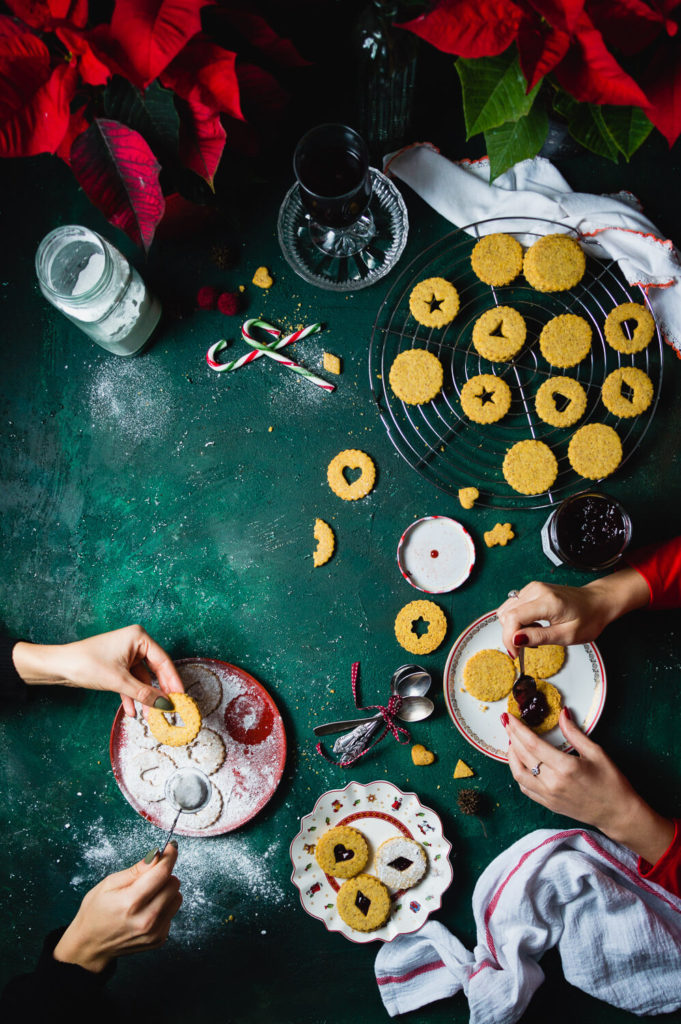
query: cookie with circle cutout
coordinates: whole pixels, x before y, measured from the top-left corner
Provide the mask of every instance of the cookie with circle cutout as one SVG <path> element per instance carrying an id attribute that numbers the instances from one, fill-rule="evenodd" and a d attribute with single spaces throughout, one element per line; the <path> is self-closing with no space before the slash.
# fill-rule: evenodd
<path id="1" fill-rule="evenodd" d="M 376 477 L 375 465 L 370 456 L 359 450 L 350 449 L 342 451 L 331 460 L 327 469 L 327 480 L 330 487 L 335 494 L 343 500 L 350 501 L 361 499 L 369 494 L 374 485 Z M 344 469 L 361 469 L 360 476 L 351 483 L 347 481 L 344 475 Z"/>
<path id="2" fill-rule="evenodd" d="M 538 416 L 547 423 L 556 427 L 566 427 L 571 426 L 579 420 L 585 412 L 587 404 L 587 397 L 583 386 L 575 379 L 565 376 L 555 376 L 544 381 L 537 391 L 535 398 L 535 408 Z"/>
<path id="3" fill-rule="evenodd" d="M 583 317 L 575 314 L 561 314 L 548 321 L 544 326 L 540 334 L 539 343 L 541 352 L 545 359 L 553 366 L 560 368 L 568 368 L 576 365 L 584 359 L 591 350 L 592 336 L 591 327 Z"/>
<path id="4" fill-rule="evenodd" d="M 187 748 L 188 761 L 209 776 L 218 771 L 225 761 L 226 752 L 224 743 L 220 735 L 212 729 L 203 727 L 196 738 Z"/>
<path id="5" fill-rule="evenodd" d="M 494 233 L 485 236 L 476 243 L 471 254 L 471 265 L 474 272 L 479 279 L 490 286 L 504 286 L 509 284 L 521 273 L 523 262 L 523 249 L 519 242 L 510 235 L 503 233 Z"/>
<path id="6" fill-rule="evenodd" d="M 622 459 L 623 450 L 620 438 L 614 428 L 602 423 L 585 424 L 575 432 L 568 446 L 568 459 L 575 472 L 588 479 L 600 479 L 609 475 L 616 470 Z"/>
<path id="7" fill-rule="evenodd" d="M 460 303 L 458 291 L 449 281 L 440 277 L 432 277 L 420 282 L 412 289 L 409 300 L 410 311 L 416 320 L 424 326 L 429 327 L 439 328 L 450 323 L 458 312 Z"/>
<path id="8" fill-rule="evenodd" d="M 366 932 L 380 928 L 387 920 L 390 913 L 391 902 L 387 887 L 374 875 L 362 874 L 345 881 L 338 892 L 337 909 L 343 921 L 355 930 Z"/>
<path id="9" fill-rule="evenodd" d="M 607 343 L 616 351 L 627 354 L 637 353 L 645 349 L 652 339 L 655 331 L 655 321 L 648 308 L 641 304 L 631 302 L 618 305 L 608 314 L 604 326 L 604 333 Z M 626 332 L 624 327 L 633 322 L 633 329 Z"/>
<path id="10" fill-rule="evenodd" d="M 525 253 L 523 264 L 525 278 L 532 287 L 541 292 L 553 292 L 571 289 L 582 279 L 586 268 L 586 259 L 578 241 L 564 234 L 551 234 L 539 238 Z"/>
<path id="11" fill-rule="evenodd" d="M 197 663 L 189 663 L 191 664 L 178 666 L 178 671 L 183 682 L 187 693 L 195 700 L 203 717 L 209 716 L 218 706 L 222 698 L 222 683 L 217 673 L 203 664 Z"/>
<path id="12" fill-rule="evenodd" d="M 537 690 L 543 694 L 546 699 L 548 707 L 548 713 L 542 722 L 535 726 L 530 726 L 533 732 L 540 734 L 547 732 L 554 728 L 558 723 L 562 706 L 562 698 L 560 692 L 554 685 L 543 679 L 536 679 Z M 521 717 L 520 708 L 512 692 L 508 694 L 507 712 L 520 720 Z"/>
<path id="13" fill-rule="evenodd" d="M 462 408 L 467 417 L 476 423 L 489 424 L 496 422 L 505 416 L 511 406 L 511 389 L 503 379 L 492 374 L 481 374 L 471 378 L 462 386 L 460 399 Z"/>
<path id="14" fill-rule="evenodd" d="M 492 702 L 502 699 L 510 692 L 516 677 L 516 672 L 511 658 L 504 652 L 494 649 L 484 649 L 469 657 L 464 665 L 463 676 L 463 684 L 468 693 L 479 700 Z"/>
<path id="15" fill-rule="evenodd" d="M 154 708 L 148 709 L 147 720 L 151 732 L 161 744 L 174 747 L 185 746 L 193 741 L 201 729 L 202 719 L 197 703 L 189 694 L 173 692 L 164 694 L 173 706 L 172 711 L 165 712 Z"/>
<path id="16" fill-rule="evenodd" d="M 152 750 L 144 749 L 132 758 L 125 774 L 125 783 L 133 796 L 142 803 L 155 803 L 165 798 L 165 782 L 175 769 L 176 765 L 172 758 L 159 749 Z"/>
<path id="17" fill-rule="evenodd" d="M 641 369 L 630 366 L 622 366 L 610 373 L 606 378 L 602 386 L 601 397 L 606 408 L 616 416 L 623 418 L 630 418 L 639 415 L 649 407 L 653 399 L 654 389 L 650 377 Z"/>
<path id="18" fill-rule="evenodd" d="M 389 374 L 390 385 L 397 398 L 410 405 L 424 404 L 435 398 L 442 388 L 443 378 L 443 367 L 437 356 L 425 349 L 412 348 L 401 352 L 392 363 Z"/>
<path id="19" fill-rule="evenodd" d="M 426 600 L 416 600 L 405 605 L 397 615 L 394 627 L 397 640 L 404 649 L 414 654 L 427 654 L 437 649 L 444 639 L 447 629 L 447 622 L 443 611 L 436 603 Z M 426 632 L 419 636 L 412 627 L 421 619 L 428 624 Z"/>
<path id="20" fill-rule="evenodd" d="M 507 362 L 520 352 L 526 339 L 526 324 L 522 315 L 514 308 L 507 306 L 496 306 L 482 314 L 474 324 L 472 336 L 473 344 L 478 353 L 491 361 Z"/>
<path id="21" fill-rule="evenodd" d="M 316 843 L 315 850 L 315 857 L 322 870 L 328 875 L 340 878 L 350 878 L 360 873 L 367 864 L 369 853 L 368 844 L 363 834 L 357 829 L 347 826 L 336 826 L 325 832 Z"/>
<path id="22" fill-rule="evenodd" d="M 546 443 L 533 439 L 518 442 L 508 451 L 504 459 L 502 469 L 504 477 L 509 485 L 520 494 L 533 495 L 547 491 L 554 483 L 558 473 L 558 464 L 555 455 Z"/>

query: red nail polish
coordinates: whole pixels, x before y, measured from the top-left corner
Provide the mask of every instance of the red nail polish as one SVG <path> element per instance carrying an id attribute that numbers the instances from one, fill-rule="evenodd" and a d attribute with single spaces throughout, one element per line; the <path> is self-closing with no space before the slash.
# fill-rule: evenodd
<path id="1" fill-rule="evenodd" d="M 566 707 L 563 709 L 568 720 L 572 721 L 572 717 L 570 712 L 568 708 Z"/>
<path id="2" fill-rule="evenodd" d="M 529 639 L 527 635 L 523 633 L 519 633 L 514 636 L 514 644 L 518 647 L 527 645 L 529 643 Z"/>
<path id="3" fill-rule="evenodd" d="M 505 712 L 500 715 L 500 717 L 501 723 L 504 728 L 506 728 L 508 724 L 509 720 L 509 715 Z"/>

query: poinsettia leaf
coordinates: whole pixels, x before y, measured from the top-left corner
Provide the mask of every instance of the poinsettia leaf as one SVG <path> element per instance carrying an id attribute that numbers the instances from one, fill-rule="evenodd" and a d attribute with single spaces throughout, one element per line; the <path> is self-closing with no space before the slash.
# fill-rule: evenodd
<path id="1" fill-rule="evenodd" d="M 548 117 L 544 104 L 540 99 L 534 104 L 527 114 L 514 121 L 510 121 L 484 132 L 487 153 L 490 161 L 490 181 L 492 181 L 520 161 L 536 156 L 545 141 L 548 131 Z"/>
<path id="2" fill-rule="evenodd" d="M 238 119 L 243 119 L 240 103 L 240 93 L 236 70 L 236 54 L 214 43 L 203 35 L 198 35 L 188 42 L 175 60 L 166 68 L 161 77 L 163 84 L 172 89 L 185 100 L 192 100 L 216 112 L 224 112 Z"/>
<path id="3" fill-rule="evenodd" d="M 541 19 L 553 27 L 568 33 L 575 28 L 585 4 L 585 0 L 529 0 L 529 5 L 540 15 Z"/>
<path id="4" fill-rule="evenodd" d="M 177 156 L 179 145 L 179 120 L 172 92 L 164 88 L 157 82 L 153 83 L 142 93 L 125 79 L 116 76 L 102 95 L 101 100 L 103 114 L 106 118 L 120 122 L 140 133 L 163 163 L 168 156 Z"/>
<path id="5" fill-rule="evenodd" d="M 101 61 L 91 46 L 86 33 L 67 25 L 57 25 L 54 32 L 72 56 L 77 62 L 79 72 L 82 79 L 86 84 L 95 86 L 104 85 L 111 77 L 111 69 Z"/>
<path id="6" fill-rule="evenodd" d="M 261 14 L 230 3 L 230 5 L 212 10 L 212 18 L 214 22 L 225 23 L 226 30 L 233 29 L 240 33 L 249 44 L 257 49 L 275 64 L 285 68 L 308 66 L 312 63 L 300 54 L 291 40 L 276 33 Z"/>
<path id="7" fill-rule="evenodd" d="M 81 105 L 72 110 L 66 132 L 59 146 L 55 151 L 55 155 L 59 157 L 68 165 L 70 165 L 70 155 L 72 146 L 76 139 L 88 128 L 90 123 L 85 114 L 88 105 Z"/>
<path id="8" fill-rule="evenodd" d="M 497 55 L 506 50 L 516 37 L 523 14 L 522 9 L 511 0 L 439 0 L 429 12 L 398 26 L 409 30 L 442 51 L 462 57 L 472 59 Z"/>
<path id="9" fill-rule="evenodd" d="M 554 94 L 553 103 L 553 109 L 559 115 L 569 120 L 578 105 L 577 101 L 562 89 L 558 88 Z"/>
<path id="10" fill-rule="evenodd" d="M 645 106 L 647 101 L 645 95 L 634 79 L 624 70 L 607 48 L 601 34 L 593 24 L 587 14 L 583 12 L 571 46 L 566 56 L 554 70 L 554 75 L 559 84 L 581 103 Z"/>
<path id="11" fill-rule="evenodd" d="M 220 163 L 226 140 L 226 133 L 218 113 L 194 100 L 178 101 L 183 111 L 180 121 L 180 154 L 183 164 L 206 181 L 212 189 L 215 174 Z"/>
<path id="12" fill-rule="evenodd" d="M 159 182 L 160 167 L 149 146 L 139 133 L 113 120 L 96 119 L 89 129 L 76 139 L 71 150 L 71 167 L 79 183 L 88 197 L 105 215 L 112 224 L 120 228 L 137 244 L 142 244 L 147 251 L 164 211 L 164 199 Z"/>
<path id="13" fill-rule="evenodd" d="M 570 134 L 583 146 L 598 155 L 606 158 L 617 163 L 619 156 L 619 150 L 605 122 L 600 106 L 592 104 L 580 103 L 576 104 L 569 121 Z"/>
<path id="14" fill-rule="evenodd" d="M 527 115 L 532 107 L 538 86 L 530 93 L 526 94 L 526 82 L 521 70 L 516 52 L 512 47 L 500 56 L 468 60 L 460 57 L 455 64 L 461 81 L 467 138 Z"/>
<path id="15" fill-rule="evenodd" d="M 6 0 L 6 6 L 19 18 L 27 24 L 35 28 L 47 28 L 53 20 L 65 20 L 71 22 L 73 26 L 82 27 L 86 26 L 88 13 L 88 0 L 34 0 Z"/>
<path id="16" fill-rule="evenodd" d="M 258 122 L 265 122 L 281 114 L 289 101 L 289 96 L 274 76 L 261 67 L 244 61 L 238 63 L 237 72 L 242 97 L 249 119 Z"/>
<path id="17" fill-rule="evenodd" d="M 644 112 L 634 107 L 601 106 L 600 111 L 604 122 L 613 141 L 618 149 L 624 156 L 628 160 L 641 145 L 653 129 L 653 125 Z"/>
<path id="18" fill-rule="evenodd" d="M 663 134 L 671 147 L 681 135 L 681 32 L 672 39 L 667 39 L 656 47 L 648 68 L 642 82 L 647 98 L 646 113 L 656 128 Z"/>
<path id="19" fill-rule="evenodd" d="M 516 42 L 522 71 L 528 84 L 528 89 L 532 89 L 559 64 L 567 52 L 570 44 L 570 37 L 568 33 L 553 27 L 543 20 L 533 19 L 525 19 L 521 25 Z"/>
<path id="20" fill-rule="evenodd" d="M 666 17 L 664 11 L 643 0 L 609 0 L 606 5 L 590 4 L 589 13 L 595 25 L 601 32 L 608 46 L 626 56 L 637 53 L 649 45 L 665 28 Z"/>

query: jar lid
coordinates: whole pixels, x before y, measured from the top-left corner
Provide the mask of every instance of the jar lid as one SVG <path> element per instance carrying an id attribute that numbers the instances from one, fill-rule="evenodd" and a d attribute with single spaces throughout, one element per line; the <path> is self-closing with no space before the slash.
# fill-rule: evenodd
<path id="1" fill-rule="evenodd" d="M 475 561 L 475 547 L 469 532 L 457 520 L 441 516 L 428 516 L 413 522 L 403 533 L 398 544 L 397 553 L 398 566 L 404 578 L 415 588 L 426 593 L 445 593 L 460 587 L 470 575 Z"/>

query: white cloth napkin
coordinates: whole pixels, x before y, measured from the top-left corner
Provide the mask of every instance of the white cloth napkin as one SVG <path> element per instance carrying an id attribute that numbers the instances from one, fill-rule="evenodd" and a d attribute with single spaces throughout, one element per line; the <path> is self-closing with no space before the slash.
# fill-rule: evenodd
<path id="1" fill-rule="evenodd" d="M 471 1024 L 511 1024 L 519 1020 L 544 976 L 538 961 L 546 950 L 557 945 L 567 981 L 606 1002 L 639 1015 L 667 1013 L 681 1007 L 681 899 L 637 875 L 635 855 L 598 834 L 576 828 L 563 831 L 538 830 L 522 838 L 496 858 L 481 875 L 473 893 L 473 908 L 477 929 L 477 943 L 472 954 L 441 923 L 429 922 L 416 933 L 399 936 L 383 946 L 376 959 L 375 972 L 382 999 L 391 1017 L 463 990 L 469 1001 Z"/>
<path id="2" fill-rule="evenodd" d="M 430 143 L 419 143 L 387 156 L 384 161 L 384 171 L 405 182 L 443 217 L 460 227 L 495 217 L 531 217 L 546 218 L 577 230 L 583 242 L 593 253 L 616 260 L 629 285 L 640 285 L 645 292 L 667 341 L 681 353 L 681 260 L 675 247 L 642 212 L 638 200 L 629 192 L 606 195 L 575 193 L 551 162 L 540 157 L 520 162 L 489 185 L 489 160 L 453 162 L 444 157 Z M 480 228 L 480 233 L 508 230 L 523 231 L 522 223 L 502 226 L 493 222 Z M 556 229 L 547 224 L 547 233 Z"/>

